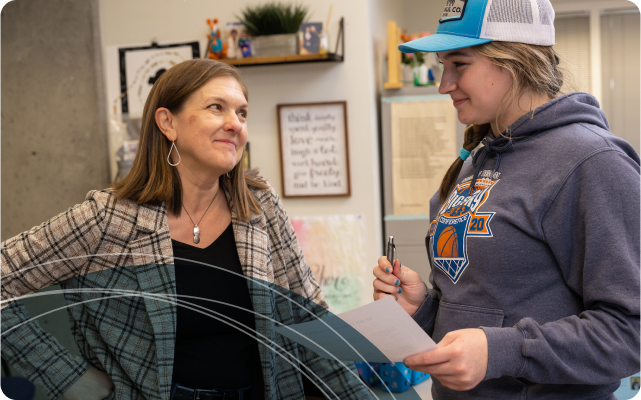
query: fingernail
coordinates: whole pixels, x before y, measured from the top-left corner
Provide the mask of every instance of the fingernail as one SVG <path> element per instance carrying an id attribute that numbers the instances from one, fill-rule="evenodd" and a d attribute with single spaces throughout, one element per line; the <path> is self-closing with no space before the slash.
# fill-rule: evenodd
<path id="1" fill-rule="evenodd" d="M 404 362 L 406 361 L 402 361 L 403 365 L 406 367 L 408 367 L 406 363 Z"/>
<path id="2" fill-rule="evenodd" d="M 390 272 L 390 268 L 388 266 L 386 269 L 386 272 L 390 273 L 388 272 Z"/>
<path id="3" fill-rule="evenodd" d="M 398 288 L 398 293 L 402 293 L 402 289 L 400 288 Z"/>
<path id="4" fill-rule="evenodd" d="M 395 286 L 399 285 L 400 281 L 401 280 L 396 280 L 395 285 Z"/>

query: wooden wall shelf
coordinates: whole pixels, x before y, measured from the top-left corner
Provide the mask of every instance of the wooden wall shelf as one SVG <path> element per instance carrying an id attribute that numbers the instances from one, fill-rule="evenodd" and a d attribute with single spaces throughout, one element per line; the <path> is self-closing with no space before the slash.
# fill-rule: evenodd
<path id="1" fill-rule="evenodd" d="M 326 54 L 291 55 L 283 56 L 257 57 L 251 57 L 239 59 L 224 59 L 220 61 L 239 67 L 278 64 L 300 63 L 317 62 L 341 62 L 344 60 L 343 56 L 332 53 Z"/>
<path id="2" fill-rule="evenodd" d="M 238 67 L 272 65 L 298 63 L 323 62 L 343 62 L 345 49 L 344 44 L 344 20 L 342 17 L 339 22 L 339 29 L 334 53 L 320 54 L 294 55 L 262 57 L 252 57 L 237 59 L 222 59 L 221 61 Z M 341 51 L 339 55 L 339 46 Z"/>

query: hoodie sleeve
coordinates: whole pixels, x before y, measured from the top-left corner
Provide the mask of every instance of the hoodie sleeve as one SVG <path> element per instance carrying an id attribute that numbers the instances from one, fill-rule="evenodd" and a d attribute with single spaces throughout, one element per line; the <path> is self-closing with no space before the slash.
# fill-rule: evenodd
<path id="1" fill-rule="evenodd" d="M 531 318 L 524 318 L 511 328 L 483 328 L 488 338 L 489 358 L 486 380 L 503 376 L 521 377 L 537 383 L 564 384 L 606 384 L 639 372 L 639 299 L 640 191 L 639 163 L 614 147 L 597 150 L 587 156 L 569 173 L 541 218 L 541 231 L 556 259 L 568 287 L 582 297 L 585 312 L 540 325 Z"/>
<path id="2" fill-rule="evenodd" d="M 434 290 L 428 290 L 425 300 L 416 312 L 411 316 L 414 320 L 428 335 L 432 336 L 433 334 L 435 321 L 439 303 L 439 299 Z"/>

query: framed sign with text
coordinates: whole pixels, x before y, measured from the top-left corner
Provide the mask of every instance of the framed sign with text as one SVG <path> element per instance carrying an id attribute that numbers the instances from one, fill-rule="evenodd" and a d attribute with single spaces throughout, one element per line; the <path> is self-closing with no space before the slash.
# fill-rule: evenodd
<path id="1" fill-rule="evenodd" d="M 348 150 L 347 111 L 346 101 L 334 102 L 295 104 L 282 104 L 277 106 L 283 189 L 283 198 L 301 197 L 350 196 L 350 184 Z"/>

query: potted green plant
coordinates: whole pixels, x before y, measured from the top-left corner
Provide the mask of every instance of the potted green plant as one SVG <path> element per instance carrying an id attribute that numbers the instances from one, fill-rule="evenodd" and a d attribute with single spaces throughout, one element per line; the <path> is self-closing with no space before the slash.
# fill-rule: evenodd
<path id="1" fill-rule="evenodd" d="M 252 36 L 251 43 L 253 56 L 258 57 L 298 54 L 298 47 L 297 33 L 301 24 L 307 18 L 308 8 L 301 5 L 286 4 L 278 3 L 270 3 L 251 7 L 247 7 L 241 12 L 242 16 L 237 18 L 244 24 L 248 33 Z"/>

